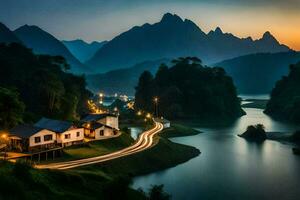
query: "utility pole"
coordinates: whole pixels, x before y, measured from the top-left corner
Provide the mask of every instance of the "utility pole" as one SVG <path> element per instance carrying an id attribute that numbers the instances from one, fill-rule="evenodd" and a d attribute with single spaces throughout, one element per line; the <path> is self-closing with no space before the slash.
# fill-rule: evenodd
<path id="1" fill-rule="evenodd" d="M 158 110 L 158 105 L 159 101 L 158 97 L 154 97 L 155 113 L 156 117 L 158 118 L 159 117 Z"/>

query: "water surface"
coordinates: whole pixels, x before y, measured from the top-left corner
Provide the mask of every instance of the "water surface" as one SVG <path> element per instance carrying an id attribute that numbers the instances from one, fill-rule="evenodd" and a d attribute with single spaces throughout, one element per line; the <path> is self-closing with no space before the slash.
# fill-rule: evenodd
<path id="1" fill-rule="evenodd" d="M 248 125 L 260 123 L 264 124 L 267 131 L 274 131 L 291 132 L 299 128 L 294 125 L 278 122 L 265 115 L 260 109 L 248 108 L 244 110 L 248 113 L 229 127 L 221 128 L 214 128 L 196 127 L 200 130 L 205 132 L 195 136 L 185 137 L 172 139 L 172 141 L 197 147 L 202 151 L 201 155 L 187 162 L 172 168 L 166 170 L 135 178 L 133 186 L 135 189 L 141 187 L 145 189 L 149 188 L 152 184 L 164 184 L 166 191 L 172 195 L 173 199 L 177 200 L 194 199 L 209 199 L 213 200 L 220 199 L 226 199 L 249 200 L 258 199 L 271 200 L 278 199 L 289 200 L 300 199 L 300 157 L 293 155 L 291 150 L 292 146 L 275 141 L 266 141 L 262 144 L 248 142 L 236 135 L 242 133 Z"/>

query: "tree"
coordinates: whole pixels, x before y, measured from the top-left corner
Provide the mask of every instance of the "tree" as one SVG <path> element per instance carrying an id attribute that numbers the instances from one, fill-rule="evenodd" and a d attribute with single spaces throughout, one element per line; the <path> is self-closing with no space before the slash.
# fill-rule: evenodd
<path id="1" fill-rule="evenodd" d="M 295 123 L 300 123 L 300 62 L 294 65 L 290 65 L 290 71 L 288 75 L 283 77 L 276 84 L 274 88 L 271 93 L 271 97 L 267 104 L 266 108 L 264 112 L 269 115 L 275 118 L 282 120 L 289 121 Z"/>
<path id="2" fill-rule="evenodd" d="M 136 90 L 135 107 L 138 109 L 142 109 L 148 111 L 152 110 L 152 100 L 155 95 L 154 96 L 155 87 L 153 78 L 152 74 L 148 71 L 146 71 L 142 73 L 139 79 L 138 86 L 137 85 Z"/>
<path id="3" fill-rule="evenodd" d="M 86 82 L 84 76 L 77 76 L 66 72 L 70 66 L 62 56 L 36 55 L 29 49 L 19 44 L 0 44 L 0 87 L 10 88 L 13 87 L 18 89 L 19 94 L 21 100 L 26 106 L 26 118 L 24 118 L 25 122 L 33 122 L 43 116 L 48 117 L 52 117 L 65 120 L 70 120 L 77 119 L 79 115 L 87 113 L 86 102 L 91 97 L 91 92 L 86 89 Z"/>
<path id="4" fill-rule="evenodd" d="M 152 99 L 156 96 L 159 98 L 159 106 L 160 114 L 168 118 L 184 118 L 195 117 L 199 119 L 213 120 L 218 119 L 225 120 L 232 120 L 244 114 L 243 110 L 241 108 L 239 99 L 237 95 L 236 89 L 231 78 L 226 74 L 225 70 L 219 67 L 212 68 L 205 66 L 203 66 L 201 60 L 195 57 L 181 57 L 172 61 L 173 65 L 169 67 L 164 64 L 161 65 L 154 78 L 152 76 L 149 72 L 144 72 L 141 76 L 137 87 L 136 88 L 136 105 L 138 109 L 144 110 L 150 112 L 154 112 L 154 108 Z"/>
<path id="5" fill-rule="evenodd" d="M 171 196 L 165 192 L 163 188 L 164 188 L 164 185 L 154 185 L 150 188 L 149 193 L 149 200 L 167 200 L 171 199 Z"/>
<path id="6" fill-rule="evenodd" d="M 25 108 L 24 103 L 19 100 L 19 94 L 15 91 L 17 90 L 11 90 L 6 88 L 0 87 L 0 127 L 7 129 L 12 127 L 22 122 L 23 122 L 23 116 L 24 110 Z"/>

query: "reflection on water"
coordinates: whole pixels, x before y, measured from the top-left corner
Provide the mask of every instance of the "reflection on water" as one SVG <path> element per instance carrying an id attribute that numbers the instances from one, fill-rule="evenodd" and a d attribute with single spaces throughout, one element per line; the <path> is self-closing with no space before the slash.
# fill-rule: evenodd
<path id="1" fill-rule="evenodd" d="M 277 131 L 288 132 L 296 130 L 296 126 L 275 121 L 263 114 L 262 110 L 257 109 L 248 108 L 244 110 L 248 113 L 235 122 L 232 126 L 224 128 L 209 128 L 197 127 L 205 133 L 194 136 L 171 139 L 172 141 L 197 147 L 202 151 L 201 155 L 185 163 L 170 169 L 148 175 L 135 178 L 133 186 L 135 188 L 141 187 L 146 189 L 153 184 L 164 184 L 167 191 L 172 194 L 173 199 L 244 199 L 248 200 L 259 199 L 285 199 L 289 200 L 294 199 L 299 199 L 300 195 L 300 157 L 293 155 L 291 151 L 291 146 L 274 141 L 266 141 L 261 144 L 248 142 L 242 138 L 236 136 L 244 131 L 248 125 L 260 123 L 264 124 L 268 131 Z"/>
<path id="2" fill-rule="evenodd" d="M 244 100 L 249 99 L 256 99 L 263 100 L 267 100 L 271 97 L 270 96 L 269 94 L 262 94 L 254 95 L 248 94 L 250 95 L 246 94 L 241 94 L 238 96 Z"/>

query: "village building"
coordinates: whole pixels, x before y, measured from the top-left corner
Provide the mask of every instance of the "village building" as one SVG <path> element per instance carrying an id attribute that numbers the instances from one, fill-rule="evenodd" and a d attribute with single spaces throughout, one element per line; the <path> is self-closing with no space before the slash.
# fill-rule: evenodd
<path id="1" fill-rule="evenodd" d="M 90 114 L 85 117 L 81 120 L 81 122 L 86 123 L 97 122 L 107 126 L 111 127 L 116 130 L 120 130 L 119 129 L 118 115 L 107 113 L 103 113 L 105 114 Z"/>
<path id="2" fill-rule="evenodd" d="M 106 138 L 114 136 L 118 134 L 118 131 L 115 129 L 109 126 L 96 122 L 90 122 L 88 123 L 84 123 L 82 126 L 84 127 L 84 131 L 85 137 L 89 139 L 93 139 L 97 140 Z"/>
<path id="3" fill-rule="evenodd" d="M 78 144 L 82 143 L 84 140 L 84 128 L 78 128 L 71 123 L 71 122 L 56 120 L 46 118 L 42 118 L 34 125 L 37 127 L 46 129 L 52 131 L 56 133 L 57 144 L 58 144 L 62 147 Z"/>
<path id="4" fill-rule="evenodd" d="M 53 148 L 57 146 L 56 139 L 57 136 L 55 132 L 43 128 L 37 127 L 30 125 L 25 124 L 23 125 L 19 125 L 9 131 L 9 141 L 10 139 L 9 145 L 11 148 L 19 152 L 32 151 L 38 151 Z"/>
<path id="5" fill-rule="evenodd" d="M 155 118 L 156 121 L 162 123 L 164 128 L 170 128 L 171 124 L 172 123 L 168 120 L 162 117 L 160 118 Z"/>

